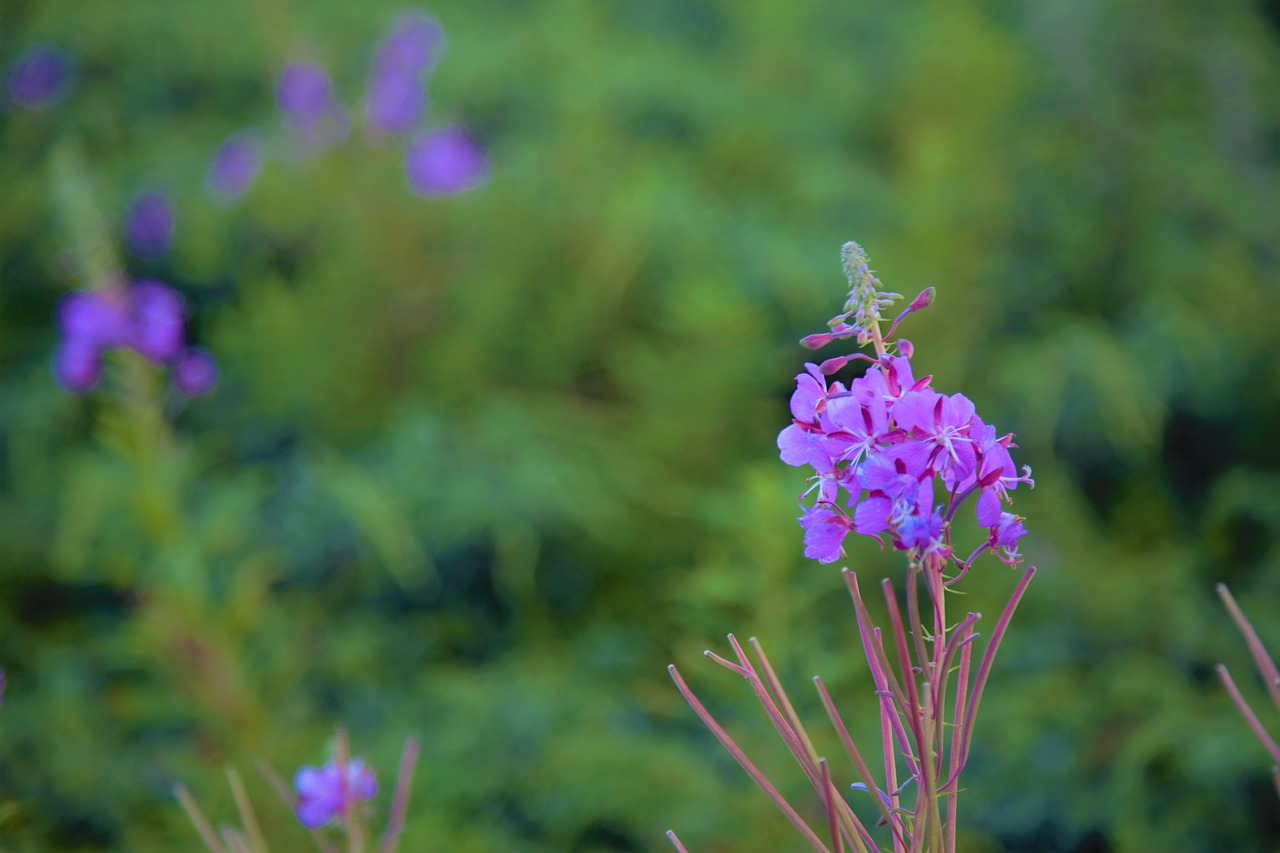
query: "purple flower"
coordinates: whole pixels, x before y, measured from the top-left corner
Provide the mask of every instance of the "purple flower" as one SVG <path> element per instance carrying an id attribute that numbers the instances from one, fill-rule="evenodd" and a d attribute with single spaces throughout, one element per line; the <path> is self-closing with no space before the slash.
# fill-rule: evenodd
<path id="1" fill-rule="evenodd" d="M 214 386 L 218 377 L 217 363 L 209 352 L 201 348 L 189 348 L 174 363 L 172 368 L 174 384 L 180 392 L 188 396 L 198 396 L 207 392 Z"/>
<path id="2" fill-rule="evenodd" d="M 130 336 L 130 321 L 127 304 L 115 290 L 73 292 L 63 297 L 57 309 L 59 325 L 64 341 L 76 341 L 99 350 L 125 344 Z"/>
<path id="3" fill-rule="evenodd" d="M 174 358 L 182 349 L 185 341 L 183 318 L 183 306 L 181 298 L 175 291 L 160 282 L 145 280 L 136 283 L 130 290 L 130 298 L 133 311 L 133 324 L 130 346 L 153 363 L 165 363 Z"/>
<path id="4" fill-rule="evenodd" d="M 990 531 L 989 545 L 1001 560 L 1012 565 L 1017 562 L 1020 555 L 1017 549 L 1017 540 L 1028 533 L 1022 523 L 1024 519 L 1011 513 L 1004 512 Z"/>
<path id="5" fill-rule="evenodd" d="M 206 175 L 206 185 L 209 190 L 229 200 L 237 199 L 244 194 L 261 168 L 263 157 L 264 143 L 260 134 L 251 130 L 245 130 L 231 136 L 220 146 Z"/>
<path id="6" fill-rule="evenodd" d="M 71 338 L 60 341 L 54 358 L 54 373 L 57 380 L 66 390 L 74 394 L 81 394 L 91 389 L 100 379 L 102 370 L 101 349 L 82 339 Z"/>
<path id="7" fill-rule="evenodd" d="M 182 299 L 176 291 L 157 281 L 142 280 L 125 289 L 117 287 L 68 294 L 59 304 L 58 317 L 61 339 L 54 360 L 54 373 L 60 384 L 73 393 L 81 393 L 93 387 L 101 377 L 103 352 L 115 348 L 131 348 L 153 363 L 161 364 L 173 362 L 174 380 L 180 391 L 191 396 L 211 389 L 217 377 L 216 364 L 207 352 L 196 349 L 184 351 L 185 335 Z"/>
<path id="8" fill-rule="evenodd" d="M 832 468 L 832 461 L 825 446 L 825 434 L 819 426 L 819 413 L 825 409 L 829 393 L 844 393 L 844 387 L 838 382 L 828 391 L 825 377 L 815 365 L 806 364 L 806 372 L 796 376 L 797 387 L 791 398 L 790 404 L 794 422 L 779 434 L 777 441 L 782 460 L 788 464 L 798 466 L 808 464 L 821 474 Z"/>
<path id="9" fill-rule="evenodd" d="M 435 19 L 423 12 L 413 11 L 404 14 L 398 19 L 390 34 L 381 44 L 373 62 L 370 80 L 365 99 L 365 114 L 370 124 L 386 133 L 401 134 L 412 131 L 424 115 L 427 105 L 427 91 L 421 76 L 438 60 L 439 49 L 443 44 L 443 32 Z"/>
<path id="10" fill-rule="evenodd" d="M 298 62 L 285 66 L 276 79 L 276 98 L 279 109 L 289 121 L 302 126 L 309 126 L 322 119 L 330 109 L 333 103 L 331 82 L 325 68 L 313 63 Z"/>
<path id="11" fill-rule="evenodd" d="M 460 125 L 427 132 L 407 149 L 405 162 L 407 178 L 411 189 L 416 193 L 423 196 L 457 194 L 476 187 L 487 179 L 489 172 L 487 160 L 483 152 Z"/>
<path id="12" fill-rule="evenodd" d="M 346 765 L 345 779 L 336 762 L 332 761 L 319 768 L 304 765 L 295 776 L 294 785 L 298 798 L 295 808 L 299 821 L 308 828 L 317 828 L 342 814 L 359 800 L 370 800 L 375 796 L 377 788 L 374 775 L 361 758 L 352 758 Z"/>
<path id="13" fill-rule="evenodd" d="M 1029 468 L 1019 475 L 1009 454 L 1013 435 L 1001 437 L 976 414 L 974 404 L 962 394 L 946 395 L 932 389 L 929 375 L 916 380 L 910 359 L 914 348 L 904 339 L 892 340 L 901 319 L 933 302 L 933 289 L 926 289 L 883 331 L 881 313 L 898 295 L 884 292 L 868 265 L 866 255 L 856 244 L 847 243 L 842 254 L 851 292 L 842 313 L 829 322 L 829 331 L 804 337 L 802 344 L 813 349 L 854 336 L 862 344 L 875 342 L 876 357 L 856 353 L 828 358 L 818 366 L 807 364 L 791 398 L 792 423 L 777 436 L 780 455 L 787 464 L 811 466 L 815 472 L 802 499 L 815 494 L 814 505 L 799 519 L 805 532 L 805 556 L 828 563 L 841 557 L 843 540 L 850 530 L 880 539 L 885 533 L 896 548 L 909 551 L 939 571 L 952 556 L 951 525 L 960 505 L 975 495 L 977 522 L 987 530 L 986 540 L 973 556 L 990 549 L 1006 563 L 1018 561 L 1016 542 L 1025 532 L 1021 517 L 1003 511 L 1003 503 L 1019 482 L 1032 486 Z M 848 388 L 826 379 L 857 359 L 872 363 L 863 376 L 850 380 Z M 934 504 L 935 482 L 945 490 L 942 504 Z M 966 572 L 973 558 L 958 563 Z"/>
<path id="14" fill-rule="evenodd" d="M 805 557 L 824 563 L 835 562 L 844 556 L 842 545 L 844 539 L 851 529 L 851 525 L 847 517 L 826 507 L 819 505 L 806 510 L 799 520 L 805 531 Z"/>
<path id="15" fill-rule="evenodd" d="M 888 440 L 888 415 L 884 398 L 877 395 L 859 396 L 852 392 L 846 395 L 834 396 L 828 401 L 822 423 L 827 436 L 827 448 L 832 457 L 856 464 L 862 458 L 875 452 L 880 444 Z"/>
<path id="16" fill-rule="evenodd" d="M 164 253 L 172 244 L 174 229 L 174 209 L 167 196 L 155 189 L 139 193 L 133 200 L 126 215 L 126 242 L 135 256 L 145 259 L 155 258 Z"/>
<path id="17" fill-rule="evenodd" d="M 896 543 L 903 549 L 917 549 L 926 553 L 939 553 L 944 551 L 942 540 L 943 520 L 940 512 L 936 510 L 930 514 L 915 514 L 904 520 L 899 527 L 899 538 Z"/>
<path id="18" fill-rule="evenodd" d="M 931 463 L 938 469 L 948 468 L 948 480 L 962 481 L 972 473 L 975 460 L 975 454 L 968 434 L 975 412 L 973 403 L 961 394 L 949 396 L 928 389 L 919 391 L 907 391 L 894 403 L 893 416 L 898 426 L 910 433 L 913 438 L 924 442 L 932 447 Z"/>
<path id="19" fill-rule="evenodd" d="M 397 20 L 390 34 L 381 44 L 374 62 L 374 73 L 397 71 L 415 74 L 426 70 L 437 62 L 444 44 L 443 30 L 435 18 L 424 12 L 414 10 L 403 13 Z"/>
<path id="20" fill-rule="evenodd" d="M 349 128 L 347 118 L 341 105 L 334 96 L 328 72 L 321 66 L 313 63 L 297 62 L 286 66 L 277 77 L 276 92 L 278 106 L 286 121 L 301 133 L 301 151 L 317 150 L 339 143 L 344 139 Z"/>
<path id="21" fill-rule="evenodd" d="M 53 104 L 65 97 L 70 88 L 70 63 L 65 53 L 53 46 L 42 44 L 34 44 L 29 46 L 15 59 L 10 68 L 8 78 L 8 90 L 13 101 L 25 108 L 39 108 Z"/>
<path id="22" fill-rule="evenodd" d="M 376 73 L 371 80 L 366 94 L 365 113 L 370 124 L 387 133 L 402 134 L 412 130 L 424 114 L 427 106 L 427 94 L 425 86 L 416 73 L 397 70 L 391 70 Z"/>

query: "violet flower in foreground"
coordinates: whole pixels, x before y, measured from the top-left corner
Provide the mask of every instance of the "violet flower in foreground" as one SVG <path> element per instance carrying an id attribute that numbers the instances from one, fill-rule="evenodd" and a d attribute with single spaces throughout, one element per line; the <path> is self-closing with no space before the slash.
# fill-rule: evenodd
<path id="1" fill-rule="evenodd" d="M 406 175 L 411 189 L 419 195 L 449 195 L 461 193 L 479 186 L 487 179 L 489 172 L 488 161 L 483 151 L 473 141 L 465 129 L 459 126 L 452 126 L 427 132 L 409 147 L 405 156 Z"/>
<path id="2" fill-rule="evenodd" d="M 71 64 L 66 54 L 58 48 L 44 44 L 34 44 L 27 47 L 11 64 L 8 76 L 8 89 L 11 99 L 20 106 L 29 109 L 35 109 L 51 105 L 65 97 L 70 88 Z"/>
<path id="3" fill-rule="evenodd" d="M 919 295 L 883 330 L 883 314 L 900 296 L 883 291 L 859 245 L 849 242 L 841 250 L 850 293 L 841 313 L 829 322 L 829 331 L 808 336 L 801 343 L 812 350 L 850 337 L 875 349 L 873 354 L 852 353 L 805 365 L 790 401 L 791 422 L 776 440 L 783 462 L 812 469 L 803 500 L 813 500 L 801 515 L 805 556 L 827 564 L 845 557 L 844 540 L 854 531 L 906 553 L 905 614 L 890 580 L 881 583 L 890 624 L 884 631 L 873 623 L 854 572 L 842 572 L 854 606 L 858 636 L 869 669 L 881 725 L 880 770 L 863 757 L 821 679 L 814 679 L 823 705 L 857 779 L 838 784 L 825 758 L 820 757 L 758 641 L 750 640 L 751 655 L 729 634 L 733 660 L 706 651 L 711 659 L 746 681 L 813 788 L 827 822 L 817 829 L 810 826 L 699 701 L 674 666 L 668 670 L 691 708 L 815 851 L 955 853 L 960 776 L 969 758 L 976 715 L 999 645 L 1035 570 L 1029 567 L 1016 584 L 975 666 L 978 612 L 947 618 L 947 595 L 982 553 L 989 551 L 1009 566 L 1019 563 L 1018 540 L 1027 533 L 1022 517 L 1003 509 L 1019 483 L 1032 487 L 1029 467 L 1019 472 L 1011 459 L 1012 435 L 1001 436 L 976 413 L 974 403 L 962 394 L 945 395 L 931 387 L 931 376 L 916 377 L 911 342 L 892 338 L 902 320 L 934 302 L 932 287 Z M 983 538 L 973 551 L 961 558 L 954 549 L 951 530 L 957 513 L 970 498 Z M 861 809 L 879 819 L 869 825 L 840 791 L 864 791 Z M 845 382 L 827 380 L 852 363 L 866 367 L 864 373 Z M 887 825 L 889 837 L 877 839 L 871 831 Z M 667 836 L 677 850 L 685 850 L 673 831 Z"/>
<path id="4" fill-rule="evenodd" d="M 362 759 L 353 757 L 347 762 L 344 776 L 336 761 L 331 761 L 319 768 L 304 766 L 296 772 L 294 784 L 298 799 L 295 809 L 299 821 L 308 828 L 317 828 L 342 815 L 360 800 L 370 801 L 376 795 L 377 787 L 375 776 Z"/>

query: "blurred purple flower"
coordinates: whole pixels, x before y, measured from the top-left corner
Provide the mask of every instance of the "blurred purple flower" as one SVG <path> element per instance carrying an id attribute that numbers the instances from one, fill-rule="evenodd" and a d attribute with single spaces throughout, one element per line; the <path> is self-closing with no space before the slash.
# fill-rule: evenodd
<path id="1" fill-rule="evenodd" d="M 167 251 L 172 244 L 174 231 L 174 209 L 167 196 L 155 189 L 139 193 L 133 200 L 126 215 L 126 241 L 134 256 L 145 259 L 155 258 Z"/>
<path id="2" fill-rule="evenodd" d="M 66 54 L 58 48 L 44 44 L 31 44 L 11 64 L 8 77 L 8 90 L 13 101 L 24 108 L 39 108 L 53 104 L 65 97 L 70 88 L 70 74 L 71 64 Z"/>
<path id="3" fill-rule="evenodd" d="M 185 341 L 183 318 L 183 306 L 181 298 L 175 291 L 160 282 L 145 280 L 136 283 L 130 290 L 130 298 L 134 321 L 130 343 L 131 347 L 155 364 L 170 362 L 182 349 Z"/>
<path id="4" fill-rule="evenodd" d="M 74 394 L 84 393 L 94 386 L 100 378 L 102 369 L 101 349 L 81 339 L 68 338 L 60 342 L 55 354 L 54 371 L 57 381 L 68 391 Z"/>
<path id="5" fill-rule="evenodd" d="M 403 134 L 413 130 L 425 112 L 427 104 L 427 92 L 422 76 L 437 60 L 444 43 L 443 32 L 436 20 L 426 13 L 414 10 L 401 15 L 388 36 L 380 45 L 374 60 L 370 80 L 365 99 L 365 114 L 370 124 L 386 133 Z"/>
<path id="6" fill-rule="evenodd" d="M 64 388 L 73 393 L 83 393 L 94 386 L 102 374 L 101 354 L 105 349 L 125 344 L 130 336 L 130 319 L 126 308 L 114 291 L 87 291 L 68 294 L 60 302 L 57 311 L 61 339 L 54 360 L 54 376 Z"/>
<path id="7" fill-rule="evenodd" d="M 427 94 L 425 86 L 416 72 L 407 72 L 396 70 L 375 72 L 366 91 L 365 110 L 366 118 L 371 125 L 387 133 L 402 134 L 413 130 L 425 113 L 427 104 Z"/>
<path id="8" fill-rule="evenodd" d="M 262 167 L 264 144 L 261 134 L 252 130 L 245 130 L 232 135 L 220 146 L 206 176 L 206 186 L 215 193 L 227 199 L 234 200 L 243 195 Z"/>
<path id="9" fill-rule="evenodd" d="M 60 384 L 73 393 L 81 393 L 93 387 L 101 377 L 103 353 L 109 349 L 125 347 L 132 349 L 153 363 L 172 364 L 175 383 L 184 394 L 195 395 L 209 390 L 217 379 L 217 368 L 212 356 L 201 348 L 185 349 L 185 330 L 182 298 L 175 290 L 157 281 L 141 280 L 126 288 L 114 287 L 68 294 L 57 307 L 61 338 L 54 360 L 54 373 Z"/>
<path id="10" fill-rule="evenodd" d="M 361 758 L 352 758 L 346 765 L 345 779 L 336 762 L 331 761 L 320 768 L 302 766 L 295 776 L 294 784 L 298 797 L 295 809 L 299 821 L 308 828 L 318 828 L 341 814 L 358 800 L 370 800 L 375 796 L 377 788 L 374 775 Z"/>
<path id="11" fill-rule="evenodd" d="M 339 144 L 347 135 L 349 123 L 343 107 L 334 96 L 330 79 L 326 70 L 316 63 L 296 62 L 285 67 L 277 77 L 276 92 L 278 106 L 286 121 L 301 134 L 301 144 L 297 148 L 303 153 Z"/>
<path id="12" fill-rule="evenodd" d="M 313 63 L 298 62 L 285 66 L 276 79 L 276 99 L 280 111 L 289 121 L 302 126 L 309 126 L 322 119 L 330 108 L 333 101 L 331 82 L 325 68 Z"/>
<path id="13" fill-rule="evenodd" d="M 393 71 L 416 74 L 429 69 L 437 63 L 445 42 L 443 31 L 436 19 L 427 13 L 417 10 L 412 10 L 402 14 L 397 20 L 390 34 L 381 44 L 374 63 L 374 74 Z"/>
<path id="14" fill-rule="evenodd" d="M 188 396 L 196 396 L 206 393 L 215 385 L 218 377 L 218 370 L 216 362 L 211 354 L 202 348 L 190 348 L 180 356 L 173 366 L 173 381 L 179 391 Z"/>
<path id="15" fill-rule="evenodd" d="M 461 193 L 480 185 L 488 178 L 489 170 L 486 155 L 471 139 L 464 128 L 457 125 L 427 132 L 411 145 L 406 152 L 405 167 L 410 188 L 419 195 L 444 195 Z"/>
<path id="16" fill-rule="evenodd" d="M 66 295 L 59 304 L 57 311 L 60 330 L 64 341 L 77 341 L 99 350 L 125 344 L 130 337 L 130 320 L 127 307 L 115 291 L 78 291 Z"/>

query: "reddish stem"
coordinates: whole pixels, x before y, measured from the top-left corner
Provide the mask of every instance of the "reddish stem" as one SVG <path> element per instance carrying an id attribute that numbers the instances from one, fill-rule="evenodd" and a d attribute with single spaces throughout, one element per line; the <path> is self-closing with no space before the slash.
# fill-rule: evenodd
<path id="1" fill-rule="evenodd" d="M 679 691 L 698 716 L 721 744 L 774 803 L 788 820 L 814 849 L 826 853 L 830 851 L 790 805 L 748 758 L 733 740 L 715 720 L 690 690 L 673 664 L 668 669 Z"/>

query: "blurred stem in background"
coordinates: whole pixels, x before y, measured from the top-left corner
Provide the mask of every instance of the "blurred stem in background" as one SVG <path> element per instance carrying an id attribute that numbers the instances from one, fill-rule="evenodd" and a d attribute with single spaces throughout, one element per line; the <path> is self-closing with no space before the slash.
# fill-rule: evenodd
<path id="1" fill-rule="evenodd" d="M 1258 672 L 1276 709 L 1280 712 L 1280 671 L 1258 636 L 1252 625 L 1238 605 L 1226 585 L 1219 582 L 1216 587 L 1219 596 L 1245 640 Z M 1256 714 L 1240 692 L 1225 665 L 1218 664 L 1217 671 L 1233 701 L 1253 732 L 1273 760 L 1271 775 L 1278 796 L 1280 796 L 1280 747 L 1262 724 Z"/>
<path id="2" fill-rule="evenodd" d="M 254 704 L 240 660 L 244 627 L 221 612 L 202 550 L 189 546 L 194 530 L 184 511 L 184 485 L 192 480 L 190 451 L 175 436 L 163 405 L 162 369 L 128 346 L 118 346 L 103 355 L 110 360 L 108 383 L 93 402 L 94 430 L 104 451 L 119 458 L 129 468 L 127 504 L 144 539 L 134 590 L 139 600 L 135 629 L 147 635 L 147 647 L 163 658 L 179 678 L 183 690 L 207 705 L 210 712 L 254 743 L 262 713 Z M 130 311 L 128 278 L 119 262 L 79 143 L 63 140 L 53 154 L 51 176 L 59 221 L 66 236 L 71 266 L 88 292 L 116 302 L 127 316 Z"/>

